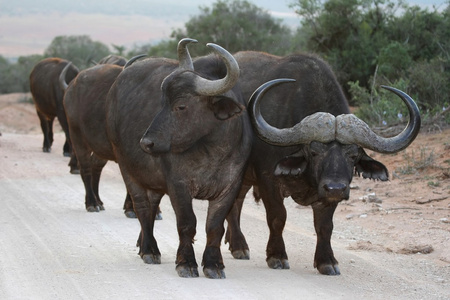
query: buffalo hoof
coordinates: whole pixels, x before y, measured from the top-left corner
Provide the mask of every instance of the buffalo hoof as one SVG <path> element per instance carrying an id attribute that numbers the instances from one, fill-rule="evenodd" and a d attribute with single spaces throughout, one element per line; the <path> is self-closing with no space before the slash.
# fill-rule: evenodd
<path id="1" fill-rule="evenodd" d="M 280 259 L 272 257 L 268 259 L 267 258 L 267 263 L 270 268 L 275 269 L 290 269 L 289 263 L 287 259 Z"/>
<path id="2" fill-rule="evenodd" d="M 63 156 L 66 157 L 71 157 L 71 153 L 69 152 L 65 152 L 67 151 L 63 152 Z"/>
<path id="3" fill-rule="evenodd" d="M 86 210 L 89 212 L 99 212 L 100 210 L 99 206 L 89 206 L 85 208 L 87 209 Z"/>
<path id="4" fill-rule="evenodd" d="M 339 265 L 335 265 L 327 264 L 326 265 L 322 265 L 317 268 L 320 273 L 326 275 L 340 275 L 340 270 L 338 266 Z"/>
<path id="5" fill-rule="evenodd" d="M 128 211 L 124 211 L 124 215 L 125 214 L 127 218 L 137 218 L 137 217 L 136 213 L 132 210 L 126 210 Z"/>
<path id="6" fill-rule="evenodd" d="M 50 147 L 46 148 L 48 147 L 43 147 L 42 151 L 46 153 L 50 153 L 51 152 L 51 148 Z"/>
<path id="7" fill-rule="evenodd" d="M 251 259 L 250 258 L 249 250 L 236 250 L 231 252 L 233 257 L 236 259 L 247 260 Z"/>
<path id="8" fill-rule="evenodd" d="M 163 219 L 162 215 L 163 214 L 159 212 L 159 213 L 156 214 L 155 219 L 156 220 L 162 220 Z"/>
<path id="9" fill-rule="evenodd" d="M 143 260 L 146 264 L 161 264 L 161 257 L 160 255 L 150 254 L 145 254 L 141 256 Z"/>
<path id="10" fill-rule="evenodd" d="M 223 269 L 215 268 L 206 268 L 206 266 L 203 270 L 205 277 L 212 279 L 224 279 L 226 278 L 225 273 Z"/>
<path id="11" fill-rule="evenodd" d="M 189 264 L 185 263 L 184 264 L 180 264 L 176 266 L 176 270 L 179 276 L 185 278 L 194 278 L 199 277 L 198 269 L 197 266 L 190 266 Z"/>
<path id="12" fill-rule="evenodd" d="M 104 211 L 105 209 L 103 205 L 104 204 L 98 206 L 98 207 L 100 211 Z"/>
<path id="13" fill-rule="evenodd" d="M 78 175 L 80 174 L 80 170 L 77 168 L 72 168 L 71 166 L 70 172 L 71 174 Z"/>

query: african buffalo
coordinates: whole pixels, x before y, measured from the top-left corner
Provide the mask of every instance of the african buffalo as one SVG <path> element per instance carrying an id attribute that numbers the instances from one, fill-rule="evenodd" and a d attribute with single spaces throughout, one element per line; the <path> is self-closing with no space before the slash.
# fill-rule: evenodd
<path id="1" fill-rule="evenodd" d="M 345 97 L 331 69 L 326 63 L 316 56 L 298 54 L 282 57 L 256 52 L 240 52 L 234 55 L 240 66 L 241 74 L 240 78 L 242 93 L 246 99 L 251 98 L 248 108 L 256 135 L 254 139 L 248 166 L 240 195 L 228 219 L 229 223 L 226 238 L 233 256 L 238 257 L 249 250 L 245 240 L 239 234 L 234 239 L 234 233 L 239 227 L 239 215 L 246 192 L 253 186 L 257 197 L 261 197 L 266 209 L 267 221 L 270 231 L 266 252 L 268 266 L 275 269 L 288 269 L 289 265 L 282 234 L 286 219 L 286 210 L 283 203 L 285 197 L 292 197 L 299 205 L 312 205 L 317 242 L 314 260 L 314 265 L 321 274 L 336 275 L 341 274 L 330 243 L 333 226 L 332 218 L 338 203 L 342 200 L 349 198 L 350 184 L 354 173 L 370 179 L 388 181 L 388 170 L 383 164 L 370 158 L 363 148 L 383 153 L 395 153 L 407 147 L 416 137 L 420 129 L 420 117 L 417 106 L 411 98 L 402 92 L 392 88 L 386 88 L 400 97 L 408 107 L 410 115 L 410 121 L 406 129 L 396 137 L 382 138 L 373 133 L 365 123 L 351 114 Z M 270 81 L 279 78 L 291 78 L 295 80 L 280 80 Z M 285 82 L 282 87 L 273 87 L 281 82 Z M 265 99 L 260 100 L 265 93 Z"/>
<path id="2" fill-rule="evenodd" d="M 100 198 L 98 190 L 101 173 L 108 160 L 115 161 L 115 156 L 110 143 L 107 137 L 106 126 L 106 97 L 109 90 L 116 78 L 125 67 L 113 64 L 99 64 L 91 68 L 81 71 L 75 79 L 67 86 L 63 102 L 67 117 L 72 144 L 74 152 L 79 162 L 80 172 L 86 190 L 85 199 L 85 207 L 88 212 L 97 212 L 104 209 L 103 203 Z M 128 193 L 124 205 L 125 215 L 128 217 L 136 217 L 130 197 Z M 125 65 L 126 67 L 144 55 L 139 55 L 129 60 Z M 67 68 L 62 71 L 62 79 Z M 64 81 L 60 83 L 64 86 L 67 85 Z M 157 219 L 161 219 L 160 214 Z"/>
<path id="3" fill-rule="evenodd" d="M 30 89 L 35 105 L 40 122 L 42 131 L 44 136 L 43 148 L 43 152 L 50 152 L 53 141 L 53 122 L 56 116 L 65 134 L 66 140 L 63 149 L 64 156 L 70 156 L 71 152 L 71 147 L 70 138 L 66 116 L 64 111 L 63 102 L 64 91 L 59 82 L 59 78 L 62 71 L 69 61 L 59 58 L 54 57 L 44 59 L 37 64 L 30 73 Z M 66 74 L 65 81 L 70 82 L 75 78 L 79 71 L 75 66 L 71 65 Z M 70 162 L 70 167 L 76 169 L 76 162 Z"/>
<path id="4" fill-rule="evenodd" d="M 180 243 L 176 258 L 176 269 L 180 277 L 199 277 L 197 264 L 192 246 L 196 232 L 196 219 L 192 206 L 193 198 L 209 200 L 208 216 L 206 222 L 207 243 L 203 256 L 203 272 L 207 278 L 225 278 L 224 266 L 220 248 L 221 239 L 224 232 L 224 221 L 239 191 L 251 145 L 251 127 L 245 108 L 245 103 L 236 84 L 239 74 L 239 68 L 235 60 L 226 50 L 215 44 L 207 44 L 218 54 L 199 58 L 193 63 L 185 46 L 179 47 L 179 62 L 162 58 L 152 58 L 135 63 L 120 74 L 111 89 L 107 100 L 108 112 L 107 116 L 108 134 L 128 190 L 132 196 L 135 210 L 141 225 L 141 233 L 138 243 L 140 255 L 145 263 L 156 264 L 161 263 L 161 255 L 153 234 L 155 215 L 162 196 L 168 194 L 176 215 Z M 182 39 L 179 44 L 184 45 L 194 40 Z"/>

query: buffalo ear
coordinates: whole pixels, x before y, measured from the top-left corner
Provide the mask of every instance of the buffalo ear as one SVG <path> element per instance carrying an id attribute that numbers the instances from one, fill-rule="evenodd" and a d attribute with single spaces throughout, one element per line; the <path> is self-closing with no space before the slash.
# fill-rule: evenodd
<path id="1" fill-rule="evenodd" d="M 212 102 L 212 110 L 216 118 L 220 120 L 226 120 L 235 116 L 239 116 L 245 110 L 245 106 L 237 102 L 232 98 L 226 96 L 220 95 L 222 96 L 215 96 Z"/>
<path id="2" fill-rule="evenodd" d="M 307 166 L 307 160 L 302 156 L 295 155 L 297 156 L 295 156 L 291 155 L 285 157 L 278 162 L 275 169 L 274 174 L 276 176 L 298 176 L 302 174 L 305 170 Z"/>
<path id="3" fill-rule="evenodd" d="M 362 173 L 362 177 L 371 179 L 385 181 L 389 180 L 389 174 L 387 168 L 381 163 L 369 157 L 363 150 L 363 154 L 361 158 L 355 166 L 355 172 L 359 177 Z"/>

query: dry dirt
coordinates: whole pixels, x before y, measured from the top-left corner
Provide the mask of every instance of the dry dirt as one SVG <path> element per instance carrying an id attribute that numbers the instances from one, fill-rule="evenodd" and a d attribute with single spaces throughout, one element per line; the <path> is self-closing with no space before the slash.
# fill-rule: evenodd
<path id="1" fill-rule="evenodd" d="M 57 123 L 55 140 L 51 154 L 41 153 L 42 135 L 33 104 L 27 101 L 29 94 L 0 95 L 0 231 L 0 289 L 3 299 L 128 299 L 140 296 L 161 299 L 272 299 L 276 298 L 329 299 L 450 299 L 450 129 L 428 133 L 424 129 L 410 147 L 395 155 L 385 155 L 369 152 L 372 157 L 384 163 L 390 172 L 390 182 L 377 182 L 355 178 L 352 184 L 351 198 L 339 205 L 334 218 L 335 225 L 332 244 L 342 272 L 341 276 L 322 276 L 312 266 L 315 241 L 311 208 L 297 206 L 290 198 L 285 201 L 288 211 L 288 219 L 284 234 L 291 267 L 289 271 L 271 270 L 265 264 L 265 247 L 268 236 L 264 207 L 249 198 L 243 206 L 242 227 L 250 247 L 251 257 L 249 261 L 233 260 L 225 244 L 222 248 L 227 276 L 226 280 L 207 280 L 202 273 L 198 279 L 184 279 L 177 276 L 174 263 L 178 242 L 174 214 L 167 199 L 162 202 L 163 220 L 157 222 L 155 232 L 162 255 L 162 265 L 146 265 L 139 258 L 135 244 L 139 231 L 138 220 L 124 218 L 122 207 L 125 190 L 116 164 L 108 163 L 102 176 L 100 191 L 107 210 L 98 214 L 84 212 L 84 189 L 79 176 L 69 174 L 68 159 L 62 156 L 63 135 Z M 207 205 L 207 201 L 193 201 L 198 221 L 196 242 L 194 246 L 199 262 L 205 245 L 204 227 Z"/>

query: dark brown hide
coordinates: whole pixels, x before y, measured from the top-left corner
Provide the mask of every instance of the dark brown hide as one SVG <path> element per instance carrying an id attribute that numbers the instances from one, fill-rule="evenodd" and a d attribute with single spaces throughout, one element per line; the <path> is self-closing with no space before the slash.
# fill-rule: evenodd
<path id="1" fill-rule="evenodd" d="M 66 141 L 64 145 L 63 152 L 64 156 L 70 156 L 71 148 L 70 136 L 66 116 L 64 111 L 63 102 L 64 91 L 59 82 L 59 77 L 63 69 L 69 62 L 60 58 L 53 57 L 44 59 L 37 64 L 30 73 L 30 89 L 39 119 L 44 138 L 43 147 L 43 152 L 50 152 L 53 141 L 53 122 L 56 116 L 66 136 Z M 79 71 L 76 67 L 71 66 L 66 74 L 66 82 L 70 82 L 75 78 Z M 76 161 L 69 162 L 71 169 L 76 169 Z"/>

